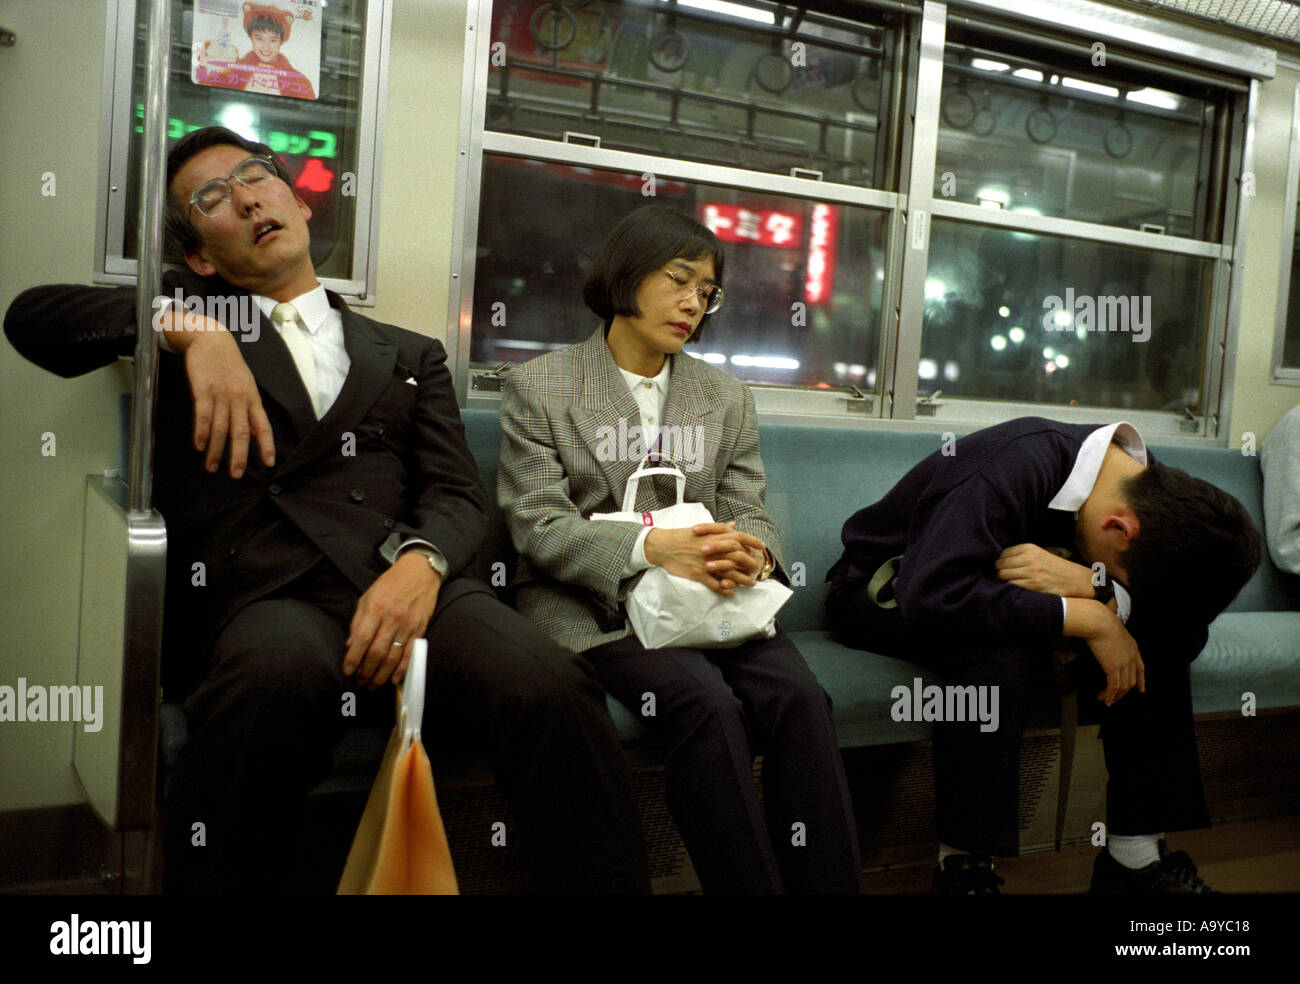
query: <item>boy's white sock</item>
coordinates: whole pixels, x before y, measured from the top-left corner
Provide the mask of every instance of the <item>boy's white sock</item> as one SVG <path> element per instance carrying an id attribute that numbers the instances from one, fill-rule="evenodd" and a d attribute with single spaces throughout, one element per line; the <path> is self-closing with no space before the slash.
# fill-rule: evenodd
<path id="1" fill-rule="evenodd" d="M 1114 860 L 1129 869 L 1137 870 L 1159 861 L 1158 841 L 1164 834 L 1137 835 L 1133 836 L 1112 834 L 1107 837 L 1107 849 Z"/>

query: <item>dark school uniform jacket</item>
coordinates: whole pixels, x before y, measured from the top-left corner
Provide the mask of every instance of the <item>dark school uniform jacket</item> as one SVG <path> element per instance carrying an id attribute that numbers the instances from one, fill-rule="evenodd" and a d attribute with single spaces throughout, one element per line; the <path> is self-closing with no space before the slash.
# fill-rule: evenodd
<path id="1" fill-rule="evenodd" d="M 884 561 L 902 555 L 895 593 L 904 629 L 922 639 L 958 640 L 965 645 L 1050 645 L 1063 633 L 1063 605 L 1058 596 L 1029 590 L 998 580 L 994 564 L 1002 549 L 1022 543 L 1074 548 L 1074 513 L 1047 508 L 1071 473 L 1085 438 L 1100 426 L 1069 424 L 1028 416 L 958 437 L 950 455 L 937 450 L 912 468 L 883 499 L 853 514 L 842 528 L 843 555 L 827 575 L 833 590 L 871 577 Z M 1147 648 L 1177 651 L 1184 662 L 1194 658 L 1204 646 L 1207 628 L 1198 619 L 1172 626 L 1141 610 L 1141 599 L 1134 596 L 1129 628 L 1148 660 Z"/>

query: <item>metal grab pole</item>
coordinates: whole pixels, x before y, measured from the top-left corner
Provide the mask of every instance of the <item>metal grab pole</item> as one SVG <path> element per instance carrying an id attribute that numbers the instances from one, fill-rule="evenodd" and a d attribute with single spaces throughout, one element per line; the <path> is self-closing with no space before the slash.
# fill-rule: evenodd
<path id="1" fill-rule="evenodd" d="M 151 510 L 154 403 L 155 397 L 157 341 L 153 327 L 153 300 L 160 292 L 165 186 L 167 118 L 167 86 L 169 81 L 171 36 L 171 0 L 152 0 L 146 39 L 146 83 L 140 175 L 140 203 L 138 215 L 137 332 L 134 387 L 130 430 L 128 512 L 135 515 Z"/>

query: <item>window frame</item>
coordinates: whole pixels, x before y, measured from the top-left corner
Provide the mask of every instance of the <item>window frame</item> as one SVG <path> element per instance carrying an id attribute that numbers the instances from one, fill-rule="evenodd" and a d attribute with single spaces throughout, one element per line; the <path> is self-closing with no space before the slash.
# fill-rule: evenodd
<path id="1" fill-rule="evenodd" d="M 121 245 L 127 220 L 125 191 L 130 167 L 130 136 L 135 114 L 132 95 L 138 6 L 135 0 L 108 0 L 97 189 L 95 258 L 92 276 L 93 283 L 135 285 L 139 261 L 123 257 Z M 378 253 L 378 228 L 382 153 L 391 33 L 392 0 L 366 0 L 359 104 L 357 110 L 356 221 L 350 245 L 352 278 L 319 277 L 323 285 L 341 295 L 350 305 L 374 306 Z"/>
<path id="2" fill-rule="evenodd" d="M 1291 285 L 1291 270 L 1297 248 L 1295 242 L 1298 198 L 1300 194 L 1300 82 L 1294 87 L 1291 129 L 1287 162 L 1278 283 L 1278 295 L 1273 346 L 1271 383 L 1300 387 L 1300 366 L 1288 366 L 1284 363 Z"/>
<path id="3" fill-rule="evenodd" d="M 1245 235 L 1250 203 L 1237 177 L 1252 169 L 1260 79 L 1274 76 L 1277 56 L 1273 50 L 1139 11 L 1120 10 L 1087 0 L 1027 0 L 1009 12 L 1003 0 L 955 0 L 950 4 L 926 1 L 894 39 L 908 68 L 899 78 L 893 107 L 899 132 L 897 191 L 884 191 L 644 155 L 485 130 L 493 0 L 468 0 L 464 79 L 455 238 L 460 261 L 452 276 L 448 326 L 449 357 L 465 407 L 494 407 L 499 401 L 500 379 L 495 370 L 469 369 L 469 354 L 483 153 L 496 153 L 739 187 L 828 201 L 887 208 L 885 279 L 877 384 L 870 412 L 850 412 L 848 392 L 762 385 L 751 386 L 761 419 L 828 426 L 965 431 L 1026 414 L 1047 414 L 1067 421 L 1088 422 L 1119 416 L 1134 423 L 1151 439 L 1167 444 L 1226 444 L 1243 279 L 1233 262 Z M 937 197 L 934 188 L 947 24 L 952 20 L 976 29 L 993 23 L 1004 37 L 1039 27 L 1077 47 L 1096 39 L 1116 46 L 1116 56 L 1152 71 L 1228 84 L 1231 129 L 1227 131 L 1221 236 L 1213 242 L 1067 219 L 994 211 Z M 1203 405 L 1199 415 L 1099 406 L 1076 406 L 963 398 L 919 400 L 917 390 L 931 221 L 936 217 L 1211 259 L 1209 319 L 1200 380 Z M 1300 138 L 1300 121 L 1293 132 L 1293 152 Z"/>

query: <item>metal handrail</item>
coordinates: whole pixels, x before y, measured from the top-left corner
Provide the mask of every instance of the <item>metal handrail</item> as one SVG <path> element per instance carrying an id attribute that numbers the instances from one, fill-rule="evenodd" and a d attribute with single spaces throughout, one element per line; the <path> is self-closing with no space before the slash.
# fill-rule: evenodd
<path id="1" fill-rule="evenodd" d="M 153 448 L 153 419 L 156 384 L 157 342 L 153 328 L 153 299 L 160 293 L 166 163 L 168 62 L 170 55 L 171 0 L 153 0 L 150 6 L 146 54 L 146 75 L 138 227 L 140 247 L 137 281 L 137 334 L 134 387 L 130 431 L 128 512 L 133 515 L 147 514 L 151 508 Z"/>

